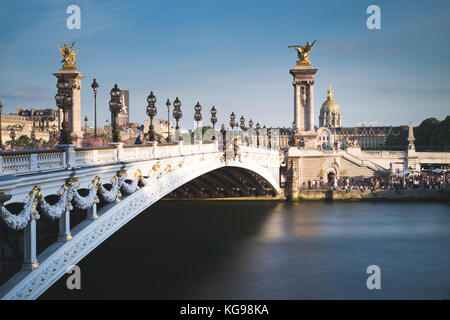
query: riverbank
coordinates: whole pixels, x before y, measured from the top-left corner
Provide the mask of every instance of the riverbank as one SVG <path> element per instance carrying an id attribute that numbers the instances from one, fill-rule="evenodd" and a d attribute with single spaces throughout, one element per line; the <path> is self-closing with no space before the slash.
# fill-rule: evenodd
<path id="1" fill-rule="evenodd" d="M 287 197 L 281 196 L 278 196 L 274 197 L 230 197 L 208 198 L 165 198 L 161 199 L 161 200 L 190 201 L 199 201 L 197 200 L 206 201 L 258 201 L 285 201 Z"/>
<path id="2" fill-rule="evenodd" d="M 275 197 L 245 197 L 199 198 L 164 198 L 161 200 L 175 200 L 194 201 L 198 200 L 207 201 L 283 201 L 287 200 L 292 201 L 381 201 L 420 202 L 446 202 L 450 203 L 450 190 L 402 190 L 398 191 L 394 190 L 382 190 L 374 192 L 369 190 L 365 191 L 361 191 L 353 190 L 348 192 L 339 190 L 338 191 L 328 190 L 312 190 L 299 190 L 297 195 L 290 197 L 279 196 Z"/>
<path id="3" fill-rule="evenodd" d="M 374 192 L 370 191 L 371 190 L 361 191 L 353 190 L 348 192 L 339 190 L 338 191 L 330 190 L 299 190 L 297 196 L 291 197 L 288 200 L 297 201 L 427 201 L 450 202 L 450 190 L 444 190 L 382 190 Z"/>

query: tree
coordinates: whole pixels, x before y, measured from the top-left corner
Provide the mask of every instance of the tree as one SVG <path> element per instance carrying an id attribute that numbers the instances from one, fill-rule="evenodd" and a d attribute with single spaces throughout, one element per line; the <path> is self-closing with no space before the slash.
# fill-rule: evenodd
<path id="1" fill-rule="evenodd" d="M 395 150 L 402 150 L 406 149 L 408 143 L 407 141 L 408 133 L 408 129 L 406 128 L 401 128 L 400 132 L 398 133 L 391 133 L 387 138 L 385 145 L 388 149 Z"/>
<path id="2" fill-rule="evenodd" d="M 422 150 L 424 149 L 428 149 L 431 147 L 437 147 L 437 136 L 439 135 L 440 127 L 440 121 L 435 118 L 429 118 L 424 120 L 423 120 L 421 124 L 414 130 L 415 140 L 416 149 Z"/>
<path id="3" fill-rule="evenodd" d="M 441 127 L 438 140 L 438 144 L 446 149 L 450 149 L 450 116 L 448 116 L 443 120 L 441 122 Z"/>
<path id="4" fill-rule="evenodd" d="M 17 149 L 23 149 L 29 147 L 31 147 L 32 142 L 31 138 L 26 135 L 21 135 L 19 138 L 14 140 L 14 143 Z"/>

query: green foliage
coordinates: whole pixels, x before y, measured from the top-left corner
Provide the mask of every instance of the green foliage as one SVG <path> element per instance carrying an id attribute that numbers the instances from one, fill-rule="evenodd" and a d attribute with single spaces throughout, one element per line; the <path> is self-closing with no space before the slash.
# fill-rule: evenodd
<path id="1" fill-rule="evenodd" d="M 212 129 L 212 127 L 210 126 L 203 126 L 202 129 L 202 135 L 204 135 L 207 130 Z"/>
<path id="2" fill-rule="evenodd" d="M 450 149 L 450 116 L 447 116 L 444 120 L 440 121 L 435 118 L 430 118 L 423 120 L 419 126 L 414 128 L 415 146 L 417 151 L 434 150 L 446 150 Z M 388 136 L 385 145 L 389 150 L 406 150 L 408 143 L 407 139 L 408 137 L 408 129 L 406 126 L 399 134 L 393 133 Z"/>
<path id="3" fill-rule="evenodd" d="M 16 146 L 23 147 L 27 146 L 27 145 L 31 144 L 32 141 L 31 138 L 26 135 L 21 135 L 19 138 L 14 141 Z"/>
<path id="4" fill-rule="evenodd" d="M 407 139 L 408 135 L 408 129 L 406 128 L 402 128 L 400 132 L 401 133 L 391 133 L 387 138 L 385 145 L 388 149 L 395 150 L 405 150 L 407 147 L 408 143 Z"/>

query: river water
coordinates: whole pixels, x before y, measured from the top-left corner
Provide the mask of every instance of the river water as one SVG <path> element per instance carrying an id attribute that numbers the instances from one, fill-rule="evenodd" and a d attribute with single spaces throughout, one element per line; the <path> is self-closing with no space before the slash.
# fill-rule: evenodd
<path id="1" fill-rule="evenodd" d="M 78 264 L 81 269 L 81 290 L 67 290 L 66 277 L 62 278 L 41 297 L 61 299 L 84 298 L 195 299 L 450 299 L 450 205 L 442 203 L 329 203 L 321 202 L 295 203 L 272 201 L 160 201 L 130 222 L 96 249 Z M 366 283 L 369 274 L 365 271 L 370 264 L 380 266 L 381 290 L 368 290 Z"/>

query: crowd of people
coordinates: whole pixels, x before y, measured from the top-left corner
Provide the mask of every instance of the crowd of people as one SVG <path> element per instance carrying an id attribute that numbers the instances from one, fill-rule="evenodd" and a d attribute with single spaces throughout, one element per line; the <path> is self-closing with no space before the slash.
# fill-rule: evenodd
<path id="1" fill-rule="evenodd" d="M 336 183 L 333 178 L 329 179 L 311 180 L 303 183 L 303 189 L 324 189 L 343 190 L 348 192 L 352 190 L 356 190 L 363 191 L 370 190 L 374 192 L 377 190 L 422 190 L 445 189 L 450 188 L 450 175 L 445 174 L 445 172 L 438 173 L 434 172 L 423 172 L 419 173 L 413 173 L 403 176 L 399 175 L 392 177 L 366 178 L 355 178 L 337 179 Z"/>

